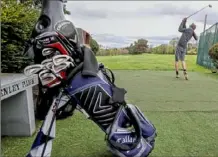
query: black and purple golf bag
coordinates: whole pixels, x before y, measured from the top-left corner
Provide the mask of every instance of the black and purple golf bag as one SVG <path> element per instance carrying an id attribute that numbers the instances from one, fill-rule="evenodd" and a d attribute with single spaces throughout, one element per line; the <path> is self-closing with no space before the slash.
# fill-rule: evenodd
<path id="1" fill-rule="evenodd" d="M 95 76 L 83 76 L 83 71 L 77 73 L 74 78 L 70 82 L 70 87 L 66 89 L 73 100 L 78 104 L 79 108 L 82 108 L 86 115 L 100 127 L 106 134 L 106 142 L 109 149 L 112 153 L 118 156 L 123 157 L 144 157 L 148 156 L 153 149 L 156 135 L 156 130 L 153 124 L 146 118 L 144 116 L 140 109 L 134 105 L 126 103 L 124 98 L 125 90 L 116 86 L 108 77 L 104 67 L 101 64 L 98 71 Z"/>
<path id="2" fill-rule="evenodd" d="M 39 87 L 47 89 L 51 93 L 46 95 L 46 98 L 52 100 L 43 105 L 49 106 L 45 110 L 44 112 L 48 112 L 48 108 L 51 107 L 53 98 L 58 94 L 60 88 L 65 90 L 65 94 L 62 103 L 57 109 L 55 113 L 56 117 L 60 116 L 62 114 L 67 112 L 70 107 L 70 113 L 71 113 L 75 110 L 79 110 L 102 129 L 106 136 L 105 138 L 108 148 L 112 153 L 113 155 L 121 157 L 147 157 L 154 148 L 156 134 L 156 130 L 154 126 L 143 114 L 137 106 L 125 102 L 125 95 L 127 91 L 123 88 L 119 88 L 115 83 L 115 77 L 112 71 L 106 68 L 102 63 L 98 63 L 94 54 L 90 48 L 78 44 L 76 36 L 78 35 L 74 25 L 69 21 L 62 19 L 54 24 L 54 29 L 47 30 L 34 37 L 32 44 L 34 48 L 32 48 L 35 60 L 38 62 L 54 57 L 56 55 L 67 55 L 71 57 L 73 61 L 73 67 L 64 70 L 60 75 L 64 82 L 57 84 L 55 80 L 45 86 L 42 85 Z M 51 3 L 62 5 L 62 1 L 57 0 L 46 1 L 47 6 L 52 6 Z M 34 143 L 35 146 L 40 143 L 39 140 Z M 70 114 L 67 117 L 74 114 Z"/>

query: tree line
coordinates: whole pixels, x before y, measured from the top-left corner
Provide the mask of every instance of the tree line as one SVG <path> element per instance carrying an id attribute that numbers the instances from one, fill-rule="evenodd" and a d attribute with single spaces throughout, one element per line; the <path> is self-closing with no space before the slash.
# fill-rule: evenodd
<path id="1" fill-rule="evenodd" d="M 139 39 L 133 43 L 130 44 L 130 46 L 123 48 L 115 48 L 103 49 L 101 47 L 97 53 L 97 55 L 103 56 L 104 55 L 123 55 L 130 54 L 134 55 L 146 53 L 155 54 L 174 54 L 176 49 L 176 47 L 177 43 L 179 39 L 178 37 L 170 40 L 168 44 L 162 44 L 153 48 L 152 45 L 148 45 L 148 40 L 144 39 Z M 187 49 L 187 53 L 191 55 L 193 55 L 197 54 L 197 45 L 193 43 L 188 43 Z"/>

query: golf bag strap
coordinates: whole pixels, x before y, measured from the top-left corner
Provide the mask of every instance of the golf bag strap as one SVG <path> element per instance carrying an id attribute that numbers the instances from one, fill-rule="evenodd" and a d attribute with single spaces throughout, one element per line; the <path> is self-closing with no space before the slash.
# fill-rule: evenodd
<path id="1" fill-rule="evenodd" d="M 113 73 L 110 69 L 106 68 L 105 69 L 109 71 L 111 75 L 111 79 L 110 79 L 112 84 L 115 86 L 117 86 L 113 83 L 115 83 L 115 77 Z M 109 77 L 108 74 L 107 76 Z"/>
<path id="2" fill-rule="evenodd" d="M 96 77 L 99 69 L 97 60 L 92 50 L 86 47 L 81 47 L 82 50 L 84 54 L 84 59 L 83 63 L 84 62 L 82 70 L 82 75 L 85 76 L 91 76 Z"/>
<path id="3" fill-rule="evenodd" d="M 73 69 L 72 68 L 72 72 L 71 70 L 67 77 L 67 82 L 69 83 L 76 74 L 82 70 L 83 66 L 83 62 L 82 62 L 78 65 Z"/>
<path id="4" fill-rule="evenodd" d="M 110 104 L 113 104 L 118 106 L 123 105 L 125 105 L 125 95 L 127 92 L 124 88 L 114 87 L 112 87 L 112 92 L 113 92 L 112 96 L 109 101 Z"/>
<path id="5" fill-rule="evenodd" d="M 142 132 L 140 126 L 139 119 L 135 116 L 137 115 L 133 109 L 127 104 L 126 106 L 120 106 L 119 110 L 116 116 L 114 121 L 109 129 L 109 131 L 107 135 L 106 134 L 106 139 L 110 145 L 117 149 L 121 151 L 126 151 L 130 150 L 134 148 L 140 143 L 142 136 Z M 136 138 L 136 139 L 131 146 L 124 145 L 120 143 L 114 142 L 116 141 L 109 140 L 110 136 L 112 136 L 115 131 L 116 133 L 117 128 L 115 127 L 117 126 L 116 123 L 118 123 L 118 118 L 117 118 L 122 110 L 124 109 L 129 117 L 129 119 L 135 130 Z"/>
<path id="6" fill-rule="evenodd" d="M 113 73 L 110 69 L 106 68 L 105 68 L 103 64 L 101 64 L 100 63 L 99 68 L 107 79 L 112 87 L 112 93 L 113 93 L 112 97 L 109 101 L 110 104 L 113 104 L 119 106 L 123 104 L 125 104 L 125 95 L 127 92 L 124 88 L 120 88 L 115 85 L 115 77 Z M 111 75 L 111 78 L 108 74 L 107 71 L 109 71 Z"/>
<path id="7" fill-rule="evenodd" d="M 101 62 L 99 65 L 99 70 L 101 70 L 101 71 L 108 80 L 111 85 L 114 86 L 116 85 L 114 84 L 115 82 L 115 78 L 113 72 L 109 69 L 104 67 L 104 66 Z M 107 70 L 110 72 L 111 76 L 111 77 L 108 75 Z"/>

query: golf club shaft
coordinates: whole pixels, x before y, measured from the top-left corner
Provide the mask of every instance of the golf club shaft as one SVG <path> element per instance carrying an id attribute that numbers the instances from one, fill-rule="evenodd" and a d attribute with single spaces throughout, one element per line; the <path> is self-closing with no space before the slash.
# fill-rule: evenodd
<path id="1" fill-rule="evenodd" d="M 44 157 L 44 154 L 47 146 L 48 140 L 49 137 L 53 126 L 54 121 L 55 123 L 56 117 L 56 112 L 58 109 L 58 107 L 60 103 L 61 98 L 63 94 L 63 92 L 62 90 L 52 104 L 51 107 L 53 106 L 53 103 L 55 103 L 54 106 L 56 108 L 50 108 L 50 110 L 49 109 L 48 114 L 51 109 L 52 111 L 53 109 L 53 114 L 51 122 L 49 127 L 47 136 L 44 147 L 43 146 L 43 150 L 41 156 L 42 157 Z"/>
<path id="2" fill-rule="evenodd" d="M 192 14 L 187 17 L 187 19 L 199 12 L 208 7 L 210 6 L 206 6 L 201 9 Z"/>

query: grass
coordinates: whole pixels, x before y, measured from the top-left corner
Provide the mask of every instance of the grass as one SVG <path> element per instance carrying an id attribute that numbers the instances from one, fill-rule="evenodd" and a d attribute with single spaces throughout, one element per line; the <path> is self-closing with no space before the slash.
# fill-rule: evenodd
<path id="1" fill-rule="evenodd" d="M 152 54 L 143 54 L 141 55 L 127 55 L 107 56 L 98 56 L 97 58 L 99 62 L 101 62 L 107 67 L 114 70 L 143 70 L 162 71 L 174 71 L 174 55 L 170 55 Z M 211 70 L 205 68 L 201 66 L 196 64 L 197 56 L 198 55 L 186 55 L 186 59 L 187 69 L 188 71 L 199 72 L 205 74 L 206 76 L 218 78 L 218 73 L 214 74 L 215 73 L 212 74 Z M 180 69 L 182 69 L 181 63 L 180 65 Z"/>
<path id="2" fill-rule="evenodd" d="M 107 57 L 109 56 L 98 56 L 98 61 L 103 63 L 110 68 L 116 70 L 165 70 L 174 70 L 174 59 L 175 59 L 174 55 L 169 55 L 149 54 L 144 54 L 142 55 L 127 55 L 113 56 Z M 196 64 L 196 55 L 187 55 L 186 57 L 187 67 L 189 71 L 208 72 L 208 70 Z"/>
<path id="3" fill-rule="evenodd" d="M 132 70 L 114 70 L 116 78 L 116 82 L 120 87 L 124 87 L 128 90 L 127 97 L 127 101 L 138 106 L 154 124 L 158 132 L 158 136 L 156 139 L 156 146 L 150 157 L 161 156 L 218 156 L 218 145 L 217 141 L 218 137 L 217 131 L 218 125 L 218 99 L 217 94 L 218 84 L 218 80 L 208 76 L 202 73 L 208 73 L 211 71 L 195 65 L 195 56 L 187 56 L 189 68 L 196 72 L 189 72 L 190 80 L 186 82 L 183 78 L 175 79 L 171 66 L 173 65 L 173 56 L 161 55 L 143 55 L 134 57 L 128 60 L 128 56 L 98 57 L 98 60 L 103 62 L 107 66 L 113 69 L 122 69 L 122 64 L 125 69 L 136 68 Z M 52 156 L 57 157 L 63 157 L 67 156 L 74 157 L 113 157 L 107 150 L 104 139 L 104 133 L 92 122 L 88 120 L 80 113 L 76 112 L 74 116 L 57 122 L 57 129 L 56 138 L 53 143 L 53 147 Z M 29 150 L 35 136 L 30 137 L 6 137 L 2 138 L 2 152 L 4 157 L 19 157 L 24 156 Z M 138 63 L 142 66 L 137 68 L 137 58 L 141 58 Z M 153 69 L 158 70 L 166 70 L 164 71 L 152 71 Z M 157 59 L 158 57 L 162 62 L 161 64 Z M 172 60 L 172 65 L 167 63 Z M 128 65 L 124 62 L 133 63 Z M 114 66 L 116 63 L 118 67 Z M 141 69 L 148 69 L 146 70 L 139 70 Z M 168 67 L 164 64 L 168 64 Z M 37 123 L 38 127 L 40 123 Z"/>

